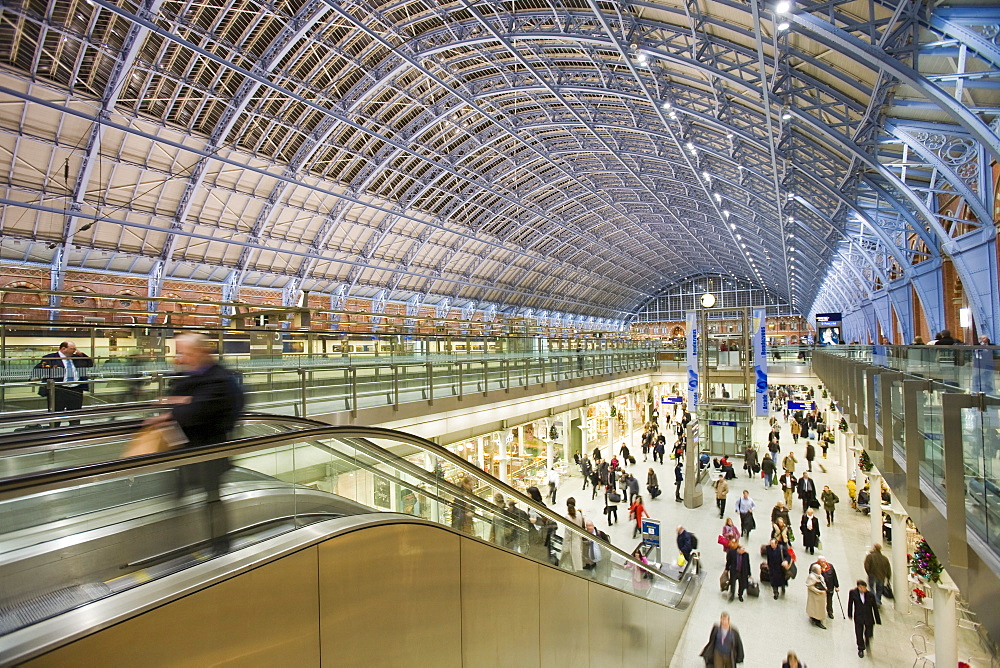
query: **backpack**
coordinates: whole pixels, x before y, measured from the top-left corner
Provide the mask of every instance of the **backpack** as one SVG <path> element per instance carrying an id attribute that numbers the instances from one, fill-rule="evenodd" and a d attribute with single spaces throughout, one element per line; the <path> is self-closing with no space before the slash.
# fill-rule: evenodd
<path id="1" fill-rule="evenodd" d="M 691 549 L 694 550 L 698 549 L 698 540 L 696 536 L 692 533 L 691 536 Z"/>

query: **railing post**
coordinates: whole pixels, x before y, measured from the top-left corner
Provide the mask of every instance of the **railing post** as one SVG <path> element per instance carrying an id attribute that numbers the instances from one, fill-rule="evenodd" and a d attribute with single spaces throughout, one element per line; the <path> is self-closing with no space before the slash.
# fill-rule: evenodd
<path id="1" fill-rule="evenodd" d="M 55 412 L 55 382 L 53 378 L 49 378 L 46 380 L 47 394 L 47 408 L 49 412 Z"/>
<path id="2" fill-rule="evenodd" d="M 509 360 L 505 358 L 501 359 L 501 364 L 504 381 L 503 384 L 505 393 L 510 393 L 510 367 Z"/>
<path id="3" fill-rule="evenodd" d="M 158 372 L 153 374 L 153 379 L 157 386 L 157 397 L 158 399 L 163 397 L 165 390 L 165 380 L 163 374 Z"/>
<path id="4" fill-rule="evenodd" d="M 485 360 L 481 360 L 482 369 L 483 377 L 482 396 L 487 397 L 489 393 L 489 389 L 488 362 Z"/>
<path id="5" fill-rule="evenodd" d="M 434 399 L 434 382 L 433 363 L 425 361 L 427 389 L 427 397 L 428 405 L 433 405 Z"/>
<path id="6" fill-rule="evenodd" d="M 357 367 L 351 365 L 350 369 L 351 397 L 351 411 L 352 417 L 356 417 L 358 410 L 358 390 L 357 371 Z"/>
<path id="7" fill-rule="evenodd" d="M 300 417 L 304 418 L 307 417 L 307 382 L 305 369 L 299 366 L 297 370 L 299 377 L 300 404 L 299 408 L 300 412 Z"/>
<path id="8" fill-rule="evenodd" d="M 458 399 L 461 400 L 464 398 L 464 365 L 462 362 L 458 362 L 457 381 L 458 379 Z"/>
<path id="9" fill-rule="evenodd" d="M 393 404 L 393 411 L 399 411 L 399 366 L 396 364 L 391 364 L 390 367 L 392 371 L 392 382 Z"/>

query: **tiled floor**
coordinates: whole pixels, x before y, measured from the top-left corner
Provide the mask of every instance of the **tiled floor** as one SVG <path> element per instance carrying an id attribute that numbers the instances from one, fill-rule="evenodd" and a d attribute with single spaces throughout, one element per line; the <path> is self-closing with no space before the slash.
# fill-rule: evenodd
<path id="1" fill-rule="evenodd" d="M 759 598 L 745 597 L 745 602 L 727 602 L 728 595 L 719 592 L 718 579 L 724 564 L 724 555 L 716 540 L 723 522 L 719 519 L 711 487 L 704 488 L 704 506 L 691 510 L 674 501 L 673 462 L 668 459 L 661 465 L 642 461 L 641 449 L 635 448 L 637 460 L 634 473 L 644 491 L 647 471 L 651 466 L 657 473 L 663 493 L 658 499 L 645 502 L 651 516 L 662 521 L 665 545 L 672 546 L 676 525 L 682 524 L 698 536 L 705 575 L 704 585 L 693 607 L 689 621 L 670 666 L 703 666 L 698 656 L 722 610 L 729 611 L 734 625 L 740 630 L 745 648 L 746 666 L 780 666 L 788 651 L 793 650 L 809 668 L 864 666 L 910 666 L 916 657 L 909 640 L 915 625 L 924 621 L 920 609 L 904 615 L 896 612 L 891 601 L 883 602 L 881 626 L 877 626 L 871 650 L 864 658 L 858 658 L 852 621 L 843 619 L 835 600 L 836 619 L 825 619 L 826 631 L 810 625 L 806 612 L 805 572 L 814 559 L 801 550 L 797 524 L 801 505 L 796 498 L 792 513 L 801 573 L 789 586 L 785 599 L 774 600 L 765 582 Z M 870 546 L 870 518 L 850 508 L 846 487 L 846 471 L 840 464 L 840 453 L 831 447 L 827 460 L 818 460 L 813 469 L 818 491 L 827 483 L 841 499 L 833 528 L 822 527 L 822 552 L 837 570 L 841 584 L 840 596 L 846 609 L 847 593 L 858 578 L 864 578 L 863 559 Z M 730 481 L 729 514 L 739 523 L 732 507 L 742 489 L 748 489 L 758 508 L 756 515 L 759 529 L 752 534 L 748 551 L 755 579 L 759 571 L 759 548 L 770 532 L 763 528 L 782 492 L 775 486 L 765 492 L 761 478 L 748 479 L 739 460 L 735 466 L 741 477 Z M 567 496 L 574 496 L 581 511 L 606 531 L 617 546 L 630 552 L 640 541 L 632 538 L 632 524 L 627 517 L 627 505 L 619 506 L 619 523 L 609 529 L 602 514 L 603 496 L 591 501 L 591 490 L 581 491 L 581 477 L 564 479 L 556 506 L 564 511 Z M 984 657 L 971 631 L 960 631 L 959 658 Z M 788 426 L 782 422 L 782 456 L 793 443 Z M 766 445 L 767 426 L 762 421 L 755 429 L 756 443 Z M 797 471 L 804 470 L 804 440 L 794 450 L 800 461 Z M 976 668 L 990 665 L 980 660 L 972 661 Z M 886 545 L 886 556 L 893 547 Z"/>

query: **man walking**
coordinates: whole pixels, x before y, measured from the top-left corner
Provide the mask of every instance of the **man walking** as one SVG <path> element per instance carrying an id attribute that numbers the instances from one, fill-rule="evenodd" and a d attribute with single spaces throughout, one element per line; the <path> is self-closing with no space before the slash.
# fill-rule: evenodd
<path id="1" fill-rule="evenodd" d="M 828 562 L 824 556 L 819 556 L 816 563 L 820 566 L 821 571 L 826 587 L 826 608 L 828 619 L 834 619 L 834 612 L 832 603 L 835 593 L 839 592 L 839 580 L 835 568 Z"/>
<path id="2" fill-rule="evenodd" d="M 724 514 L 729 488 L 728 484 L 721 472 L 713 483 L 717 504 L 719 511 L 719 518 L 721 519 Z"/>
<path id="3" fill-rule="evenodd" d="M 882 597 L 885 591 L 886 585 L 891 577 L 891 565 L 888 558 L 882 552 L 882 546 L 879 544 L 875 544 L 864 560 L 864 568 L 867 576 L 877 605 L 881 607 L 882 601 Z"/>
<path id="4" fill-rule="evenodd" d="M 793 473 L 786 470 L 779 479 L 782 489 L 784 497 L 785 506 L 791 509 L 792 503 L 792 497 L 797 485 L 797 481 Z"/>
<path id="5" fill-rule="evenodd" d="M 738 595 L 739 601 L 743 601 L 743 595 L 748 585 L 751 569 L 749 559 L 744 545 L 739 545 L 736 550 L 730 550 L 727 554 L 727 562 L 726 567 L 730 575 L 729 601 L 732 601 L 738 585 Z"/>
<path id="6" fill-rule="evenodd" d="M 675 501 L 680 502 L 683 500 L 680 493 L 681 488 L 683 481 L 683 466 L 682 461 L 678 459 L 674 470 L 675 476 Z"/>
<path id="7" fill-rule="evenodd" d="M 729 614 L 723 611 L 719 623 L 713 626 L 709 640 L 700 655 L 705 660 L 705 665 L 715 668 L 733 668 L 737 664 L 744 663 L 744 650 L 739 632 L 736 628 L 731 626 Z"/>
<path id="8" fill-rule="evenodd" d="M 858 649 L 858 656 L 863 658 L 865 649 L 869 647 L 873 634 L 875 623 L 881 625 L 880 614 L 873 595 L 868 591 L 867 584 L 864 580 L 857 580 L 855 589 L 850 590 L 847 615 L 854 620 L 856 640 Z"/>
<path id="9" fill-rule="evenodd" d="M 750 497 L 748 490 L 744 490 L 742 497 L 737 500 L 735 509 L 739 513 L 741 521 L 741 531 L 745 541 L 749 541 L 750 532 L 756 527 L 753 512 L 755 508 L 755 503 Z"/>
<path id="10" fill-rule="evenodd" d="M 809 472 L 803 472 L 801 479 L 798 482 L 798 495 L 802 502 L 804 514 L 810 508 L 818 508 L 818 504 L 816 500 L 817 493 L 814 481 L 809 476 Z"/>
<path id="11" fill-rule="evenodd" d="M 184 334 L 175 339 L 175 365 L 184 373 L 170 383 L 169 395 L 162 401 L 171 409 L 158 416 L 145 419 L 144 425 L 154 425 L 175 422 L 188 440 L 186 447 L 195 447 L 228 441 L 246 401 L 236 376 L 218 362 L 216 353 L 205 336 L 198 334 Z M 206 491 L 206 507 L 214 552 L 218 554 L 228 551 L 230 544 L 228 519 L 221 504 L 221 477 L 231 466 L 229 458 L 220 458 L 180 467 L 179 496 L 189 487 L 199 485 Z"/>
<path id="12" fill-rule="evenodd" d="M 547 479 L 549 490 L 549 497 L 552 504 L 556 503 L 557 492 L 560 481 L 560 477 L 555 468 L 550 468 Z"/>

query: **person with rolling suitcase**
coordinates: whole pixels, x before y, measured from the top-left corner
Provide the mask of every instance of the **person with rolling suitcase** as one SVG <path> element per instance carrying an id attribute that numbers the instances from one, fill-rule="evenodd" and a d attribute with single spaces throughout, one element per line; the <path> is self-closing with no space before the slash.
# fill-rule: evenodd
<path id="1" fill-rule="evenodd" d="M 651 499 L 657 498 L 662 492 L 659 487 L 658 482 L 658 478 L 653 468 L 649 468 L 647 476 L 647 490 Z"/>
<path id="2" fill-rule="evenodd" d="M 728 553 L 726 568 L 729 572 L 730 585 L 729 590 L 729 600 L 732 601 L 737 592 L 737 584 L 738 586 L 738 597 L 739 601 L 743 601 L 743 595 L 749 584 L 751 571 L 750 558 L 744 545 L 740 545 L 737 549 Z"/>

